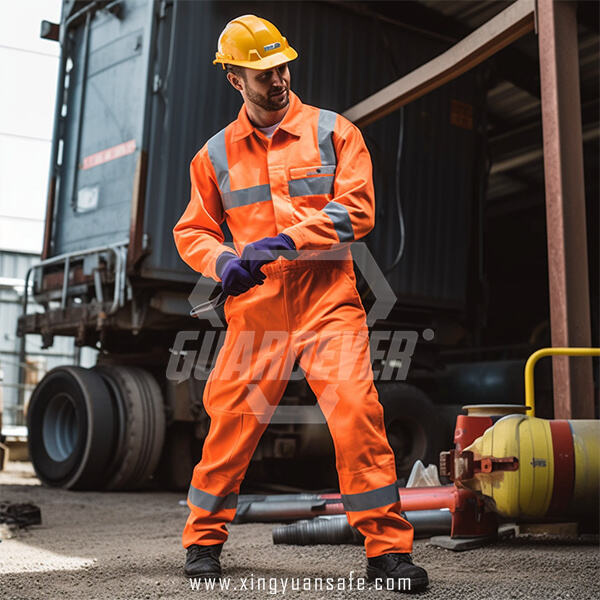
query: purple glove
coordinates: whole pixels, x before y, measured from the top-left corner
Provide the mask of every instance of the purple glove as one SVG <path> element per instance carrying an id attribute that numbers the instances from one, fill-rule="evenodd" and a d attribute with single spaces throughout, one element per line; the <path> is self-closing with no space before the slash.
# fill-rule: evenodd
<path id="1" fill-rule="evenodd" d="M 295 245 L 292 239 L 285 234 L 281 233 L 274 237 L 267 237 L 251 243 L 245 246 L 241 256 L 242 264 L 251 275 L 258 282 L 262 282 L 266 277 L 264 273 L 260 270 L 262 266 L 275 260 L 281 255 L 288 259 L 292 259 L 298 256 Z"/>
<path id="2" fill-rule="evenodd" d="M 236 255 L 228 251 L 224 251 L 217 259 L 216 264 L 216 270 L 217 274 L 221 279 L 223 291 L 228 295 L 237 296 L 245 292 L 257 284 L 262 285 L 262 281 L 256 281 L 244 267 L 240 258 Z"/>

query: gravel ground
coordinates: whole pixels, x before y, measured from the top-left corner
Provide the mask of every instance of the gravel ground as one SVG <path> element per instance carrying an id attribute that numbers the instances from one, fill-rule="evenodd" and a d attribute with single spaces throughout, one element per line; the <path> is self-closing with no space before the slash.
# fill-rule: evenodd
<path id="1" fill-rule="evenodd" d="M 9 463 L 7 470 L 0 473 L 0 501 L 32 502 L 41 508 L 43 525 L 12 533 L 5 528 L 0 532 L 0 596 L 1 600 L 70 598 L 85 599 L 224 598 L 233 599 L 281 597 L 383 599 L 400 597 L 396 593 L 375 589 L 370 583 L 358 592 L 356 577 L 363 577 L 365 565 L 364 550 L 358 546 L 273 546 L 271 539 L 271 524 L 230 525 L 230 539 L 223 550 L 222 563 L 232 589 L 225 591 L 192 590 L 182 571 L 184 552 L 179 538 L 188 510 L 179 504 L 182 494 L 162 492 L 124 493 L 71 492 L 41 487 L 29 463 Z M 429 599 L 492 599 L 533 598 L 543 600 L 554 598 L 585 599 L 599 598 L 600 552 L 597 535 L 573 538 L 520 535 L 515 538 L 479 550 L 457 553 L 429 546 L 426 540 L 416 540 L 413 555 L 414 561 L 429 570 L 430 587 L 417 596 Z M 306 577 L 313 578 L 313 591 L 291 589 L 292 583 L 303 588 Z M 323 577 L 323 591 L 314 590 L 314 580 Z M 333 590 L 327 590 L 327 578 L 331 578 Z M 351 570 L 353 574 L 352 590 L 348 589 Z M 341 584 L 345 586 L 345 591 L 336 588 Z"/>

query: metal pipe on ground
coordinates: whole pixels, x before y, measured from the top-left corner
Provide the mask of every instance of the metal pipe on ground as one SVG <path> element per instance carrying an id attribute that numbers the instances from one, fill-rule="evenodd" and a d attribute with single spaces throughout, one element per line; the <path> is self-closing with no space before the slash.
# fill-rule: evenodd
<path id="1" fill-rule="evenodd" d="M 301 520 L 292 524 L 274 527 L 272 534 L 274 544 L 305 545 L 328 544 L 352 544 L 361 545 L 365 537 L 355 528 L 350 525 L 345 514 L 339 515 L 324 515 L 308 520 Z M 402 512 L 403 516 L 413 525 L 415 537 L 429 537 L 433 535 L 449 535 L 452 524 L 452 513 L 447 509 Z"/>
<path id="2" fill-rule="evenodd" d="M 477 537 L 493 535 L 497 529 L 497 519 L 495 514 L 487 509 L 483 500 L 474 491 L 450 485 L 413 488 L 399 487 L 398 492 L 402 509 L 408 512 L 415 511 L 448 509 L 452 520 L 451 537 Z M 239 496 L 237 512 L 233 523 L 295 521 L 301 519 L 310 519 L 323 515 L 345 514 L 341 493 L 335 494 L 316 494 L 314 499 L 293 501 L 291 498 L 286 501 L 270 500 L 278 496 L 269 496 L 269 500 L 245 501 L 243 496 Z M 289 498 L 295 495 L 285 495 Z"/>

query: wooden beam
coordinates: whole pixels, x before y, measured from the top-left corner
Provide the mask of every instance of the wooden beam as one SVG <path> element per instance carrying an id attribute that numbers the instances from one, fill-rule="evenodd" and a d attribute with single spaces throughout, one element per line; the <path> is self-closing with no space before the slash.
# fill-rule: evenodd
<path id="1" fill-rule="evenodd" d="M 452 80 L 479 64 L 500 50 L 534 29 L 535 0 L 517 0 L 514 4 L 499 14 L 442 54 L 345 111 L 344 116 L 361 127 L 375 121 Z"/>

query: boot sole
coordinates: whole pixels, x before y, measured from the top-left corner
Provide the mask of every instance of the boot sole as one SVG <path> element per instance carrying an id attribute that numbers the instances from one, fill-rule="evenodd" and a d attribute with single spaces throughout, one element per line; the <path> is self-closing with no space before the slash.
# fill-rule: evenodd
<path id="1" fill-rule="evenodd" d="M 429 585 L 429 580 L 427 576 L 423 578 L 405 578 L 410 580 L 411 584 L 410 589 L 398 588 L 395 583 L 394 586 L 390 591 L 402 592 L 407 593 L 412 593 L 421 591 Z M 372 582 L 379 577 L 384 583 L 386 579 L 391 578 L 385 572 L 374 567 L 367 567 L 367 581 Z M 388 587 L 384 588 L 388 591 Z"/>

